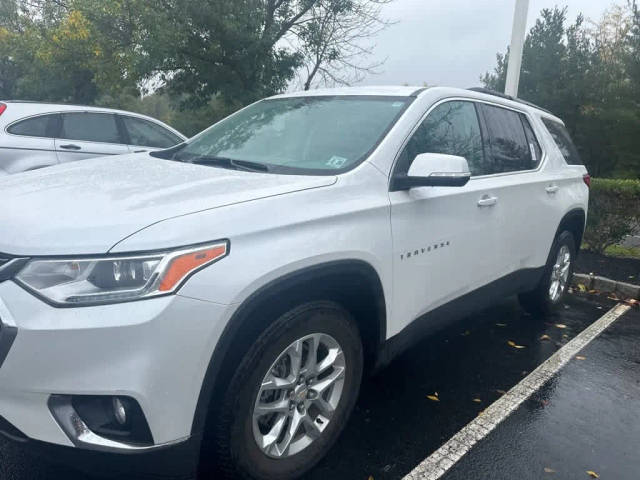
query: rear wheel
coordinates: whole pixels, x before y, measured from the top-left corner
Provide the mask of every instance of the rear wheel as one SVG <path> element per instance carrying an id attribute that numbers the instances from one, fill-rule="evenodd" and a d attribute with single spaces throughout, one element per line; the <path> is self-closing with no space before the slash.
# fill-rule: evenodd
<path id="1" fill-rule="evenodd" d="M 576 254 L 576 246 L 574 236 L 568 231 L 563 231 L 555 239 L 542 277 L 538 285 L 534 290 L 519 295 L 520 302 L 528 311 L 546 314 L 552 312 L 563 300 L 569 285 L 573 271 L 573 264 Z"/>
<path id="2" fill-rule="evenodd" d="M 312 467 L 324 456 L 340 434 L 354 406 L 359 390 L 363 365 L 362 347 L 358 331 L 349 313 L 337 304 L 330 302 L 313 302 L 301 306 L 283 315 L 260 336 L 244 357 L 226 393 L 224 407 L 217 424 L 216 459 L 228 477 L 258 479 L 291 479 L 301 475 Z"/>

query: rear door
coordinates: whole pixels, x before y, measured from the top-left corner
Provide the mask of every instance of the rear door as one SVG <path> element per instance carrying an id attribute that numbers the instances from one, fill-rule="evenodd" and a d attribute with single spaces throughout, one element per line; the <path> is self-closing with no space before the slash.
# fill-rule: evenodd
<path id="1" fill-rule="evenodd" d="M 56 164 L 57 160 L 53 136 L 55 132 L 56 120 L 56 114 L 43 114 L 29 117 L 15 121 L 6 127 L 5 132 L 0 133 L 0 169 L 7 173 L 15 173 L 44 167 Z"/>
<path id="2" fill-rule="evenodd" d="M 129 146 L 132 151 L 137 152 L 169 148 L 182 142 L 182 138 L 157 123 L 153 122 L 137 117 L 125 115 L 119 115 L 128 139 Z"/>
<path id="3" fill-rule="evenodd" d="M 488 153 L 491 157 L 494 169 L 491 175 L 495 190 L 501 199 L 504 215 L 499 229 L 500 233 L 498 240 L 501 252 L 499 264 L 501 277 L 517 272 L 516 280 L 525 283 L 536 280 L 536 273 L 532 270 L 544 265 L 557 227 L 562 215 L 555 193 L 559 187 L 556 180 L 557 174 L 550 168 L 546 168 L 545 153 L 532 126 L 533 119 L 525 112 L 503 106 L 481 103 L 480 108 L 485 126 Z"/>
<path id="4" fill-rule="evenodd" d="M 116 115 L 111 113 L 91 112 L 66 112 L 60 114 L 60 124 L 59 133 L 55 141 L 55 149 L 60 163 L 102 156 L 129 153 L 130 149 L 126 144 L 121 129 L 118 124 Z"/>

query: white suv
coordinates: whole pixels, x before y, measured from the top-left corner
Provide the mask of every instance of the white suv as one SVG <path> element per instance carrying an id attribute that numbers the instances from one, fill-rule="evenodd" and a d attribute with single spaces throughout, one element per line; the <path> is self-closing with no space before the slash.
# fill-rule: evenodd
<path id="1" fill-rule="evenodd" d="M 207 464 L 231 476 L 258 479 L 288 479 L 302 474 L 318 462 L 338 437 L 356 401 L 363 373 L 381 366 L 426 333 L 505 296 L 519 293 L 526 307 L 547 311 L 562 300 L 584 229 L 590 180 L 560 119 L 538 107 L 494 94 L 451 88 L 365 87 L 286 94 L 262 100 L 228 117 L 182 145 L 166 150 L 62 165 L 0 180 L 0 258 L 0 434 L 73 455 L 75 466 L 86 453 L 95 471 L 98 458 L 127 460 L 127 472 L 150 465 L 164 475 L 195 469 L 199 454 Z"/>
<path id="2" fill-rule="evenodd" d="M 129 112 L 97 107 L 18 101 L 0 101 L 0 176 L 13 173 L 37 169 L 57 164 L 97 157 L 168 148 L 182 142 L 186 139 L 182 134 L 165 124 L 149 117 Z"/>

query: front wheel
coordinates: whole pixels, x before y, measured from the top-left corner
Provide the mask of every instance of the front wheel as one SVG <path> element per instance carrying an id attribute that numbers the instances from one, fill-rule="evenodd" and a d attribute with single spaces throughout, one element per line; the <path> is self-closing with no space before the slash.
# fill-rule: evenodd
<path id="1" fill-rule="evenodd" d="M 520 294 L 519 298 L 521 303 L 528 311 L 545 314 L 552 312 L 562 301 L 568 289 L 573 270 L 573 264 L 576 254 L 576 244 L 573 235 L 568 231 L 563 231 L 555 239 L 542 277 L 537 287 L 532 291 Z"/>
<path id="2" fill-rule="evenodd" d="M 242 360 L 227 392 L 223 415 L 218 426 L 217 460 L 222 463 L 228 476 L 255 479 L 291 479 L 301 475 L 312 467 L 324 456 L 340 434 L 353 408 L 358 395 L 362 375 L 363 361 L 362 347 L 358 330 L 349 313 L 337 304 L 330 302 L 313 302 L 301 306 L 281 316 L 260 336 Z"/>

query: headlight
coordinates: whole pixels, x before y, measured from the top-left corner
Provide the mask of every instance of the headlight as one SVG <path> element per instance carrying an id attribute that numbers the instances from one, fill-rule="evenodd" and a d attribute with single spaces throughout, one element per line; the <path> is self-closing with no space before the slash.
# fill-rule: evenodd
<path id="1" fill-rule="evenodd" d="M 228 242 L 223 241 L 212 244 L 186 248 L 164 252 L 139 255 L 116 255 L 104 257 L 52 259 L 33 259 L 16 275 L 15 280 L 33 293 L 53 303 L 66 306 L 75 306 L 121 302 L 168 294 L 176 291 L 192 273 L 226 256 L 228 252 Z"/>

